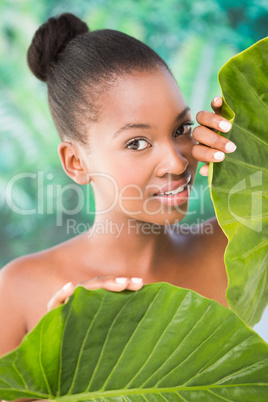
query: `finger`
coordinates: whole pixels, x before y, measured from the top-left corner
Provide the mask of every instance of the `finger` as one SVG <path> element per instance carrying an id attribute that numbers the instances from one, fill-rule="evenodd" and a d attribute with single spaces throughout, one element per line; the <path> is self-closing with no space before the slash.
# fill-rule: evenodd
<path id="1" fill-rule="evenodd" d="M 196 118 L 197 122 L 201 125 L 226 133 L 230 131 L 232 127 L 232 124 L 226 119 L 212 112 L 206 111 L 202 111 L 197 113 Z"/>
<path id="2" fill-rule="evenodd" d="M 143 285 L 143 282 L 141 278 L 116 277 L 98 277 L 89 281 L 83 282 L 80 285 L 84 287 L 89 290 L 93 290 L 101 288 L 106 290 L 118 292 L 122 291 L 126 289 L 132 290 L 136 290 L 140 289 Z"/>
<path id="3" fill-rule="evenodd" d="M 223 152 L 215 150 L 206 146 L 202 145 L 198 144 L 200 145 L 194 145 L 192 149 L 192 153 L 193 157 L 199 161 L 204 162 L 219 162 L 224 160 L 225 156 Z"/>
<path id="4" fill-rule="evenodd" d="M 129 278 L 131 279 L 129 280 L 127 289 L 134 291 L 136 291 L 140 289 L 143 285 L 143 279 L 141 278 L 135 277 L 131 277 L 133 278 Z"/>
<path id="5" fill-rule="evenodd" d="M 221 116 L 222 111 L 222 107 L 223 101 L 221 97 L 214 97 L 211 103 L 211 107 L 216 114 Z"/>
<path id="6" fill-rule="evenodd" d="M 73 294 L 75 286 L 70 282 L 66 284 L 50 299 L 50 300 L 47 305 L 47 311 L 49 311 L 61 305 L 62 304 Z"/>
<path id="7" fill-rule="evenodd" d="M 203 176 L 208 176 L 209 170 L 209 164 L 206 164 L 204 165 L 200 168 L 199 173 Z"/>
<path id="8" fill-rule="evenodd" d="M 193 131 L 193 138 L 200 143 L 210 147 L 214 149 L 215 151 L 220 150 L 220 151 L 230 153 L 235 151 L 236 149 L 236 145 L 231 141 L 208 128 L 204 126 L 197 126 Z"/>

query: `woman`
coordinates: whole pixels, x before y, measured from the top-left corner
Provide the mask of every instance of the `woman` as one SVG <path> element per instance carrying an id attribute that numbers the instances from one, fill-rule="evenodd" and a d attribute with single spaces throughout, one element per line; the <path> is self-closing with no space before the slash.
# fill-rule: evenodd
<path id="1" fill-rule="evenodd" d="M 223 258 L 227 241 L 216 220 L 206 221 L 197 233 L 180 233 L 179 227 L 174 225 L 185 216 L 198 162 L 218 162 L 224 159 L 224 152 L 234 152 L 236 146 L 216 132 L 228 132 L 232 125 L 220 116 L 222 98 L 215 98 L 212 104 L 215 113 L 204 111 L 198 113 L 197 120 L 200 125 L 192 132 L 190 111 L 171 72 L 165 62 L 151 49 L 137 40 L 117 31 L 107 30 L 88 32 L 87 25 L 71 14 L 64 14 L 57 18 L 50 18 L 36 33 L 28 52 L 28 62 L 32 71 L 38 78 L 47 83 L 49 104 L 61 141 L 58 151 L 65 172 L 77 183 L 82 185 L 91 182 L 95 194 L 96 216 L 94 224 L 90 231 L 47 250 L 19 258 L 11 262 L 0 273 L 0 356 L 17 347 L 25 334 L 30 331 L 47 311 L 66 301 L 79 283 L 89 289 L 103 288 L 112 291 L 139 290 L 144 284 L 163 281 L 194 290 L 227 306 L 225 295 L 227 280 Z M 207 164 L 202 169 L 202 174 L 207 174 Z"/>

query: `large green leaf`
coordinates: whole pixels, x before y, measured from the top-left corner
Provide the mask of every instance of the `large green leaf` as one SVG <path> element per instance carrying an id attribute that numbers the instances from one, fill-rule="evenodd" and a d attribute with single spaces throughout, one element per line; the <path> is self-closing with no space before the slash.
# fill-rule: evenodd
<path id="1" fill-rule="evenodd" d="M 267 37 L 231 59 L 223 66 L 219 73 L 219 81 L 222 88 L 224 101 L 223 115 L 233 122 L 233 128 L 227 136 L 237 145 L 237 150 L 232 154 L 227 154 L 224 161 L 211 167 L 210 174 L 210 183 L 213 169 L 212 196 L 218 220 L 229 240 L 225 256 L 225 260 L 229 283 L 227 293 L 227 297 L 230 308 L 249 324 L 253 325 L 258 322 L 268 301 L 268 131 L 267 127 L 268 117 L 268 39 Z"/>
<path id="2" fill-rule="evenodd" d="M 84 400 L 97 401 L 227 401 L 266 401 L 268 393 L 268 345 L 234 313 L 214 301 L 207 299 L 192 291 L 161 283 L 144 286 L 139 292 L 127 291 L 116 293 L 101 290 L 89 291 L 81 287 L 77 289 L 68 303 L 48 313 L 40 322 L 34 330 L 25 337 L 20 347 L 0 360 L 0 398 L 7 399 L 23 397 L 72 401 Z"/>

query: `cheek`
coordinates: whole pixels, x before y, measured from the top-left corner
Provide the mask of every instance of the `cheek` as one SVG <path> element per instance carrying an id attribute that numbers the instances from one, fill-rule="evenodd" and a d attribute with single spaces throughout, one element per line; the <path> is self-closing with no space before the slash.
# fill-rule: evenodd
<path id="1" fill-rule="evenodd" d="M 140 162 L 136 159 L 131 161 L 131 157 L 130 156 L 126 163 L 121 163 L 119 169 L 117 168 L 114 174 L 116 174 L 119 191 L 119 201 L 121 210 L 125 213 L 130 214 L 134 214 L 141 213 L 145 195 L 145 189 L 149 182 L 151 177 L 151 172 L 150 167 L 148 161 L 144 160 Z"/>
<path id="2" fill-rule="evenodd" d="M 97 190 L 101 199 L 110 200 L 116 198 L 122 210 L 126 213 L 131 213 L 140 209 L 140 205 L 144 199 L 144 191 L 150 180 L 152 172 L 151 169 L 151 161 L 149 164 L 149 158 L 141 160 L 135 155 L 120 155 L 111 157 L 107 155 L 107 157 L 101 159 L 105 163 L 100 163 L 100 158 L 96 165 L 95 166 L 98 172 L 95 181 L 95 191 Z"/>
<path id="3" fill-rule="evenodd" d="M 113 173 L 115 177 L 118 182 L 119 187 L 122 188 L 125 186 L 133 187 L 137 186 L 143 189 L 147 184 L 151 176 L 152 165 L 148 157 L 148 159 L 143 158 L 141 162 L 137 156 L 135 159 L 130 157 L 125 159 L 121 158 L 121 160 L 113 169 Z"/>

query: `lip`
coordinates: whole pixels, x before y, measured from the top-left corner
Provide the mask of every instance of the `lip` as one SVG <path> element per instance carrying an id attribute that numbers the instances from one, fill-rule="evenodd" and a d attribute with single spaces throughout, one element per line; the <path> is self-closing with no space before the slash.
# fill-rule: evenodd
<path id="1" fill-rule="evenodd" d="M 163 197 L 159 194 L 162 194 L 166 192 L 173 191 L 179 187 L 185 187 L 189 184 L 191 180 L 191 176 L 182 179 L 177 181 L 173 181 L 162 187 L 156 192 L 152 195 L 154 196 Z M 166 197 L 165 195 L 164 197 Z M 172 197 L 171 195 L 170 197 Z"/>
<path id="2" fill-rule="evenodd" d="M 180 205 L 183 204 L 188 201 L 190 194 L 190 189 L 188 184 L 186 184 L 184 189 L 180 192 L 174 195 L 164 196 L 166 195 L 155 195 L 153 198 L 159 201 L 168 206 L 173 207 L 171 206 L 175 207 Z"/>

